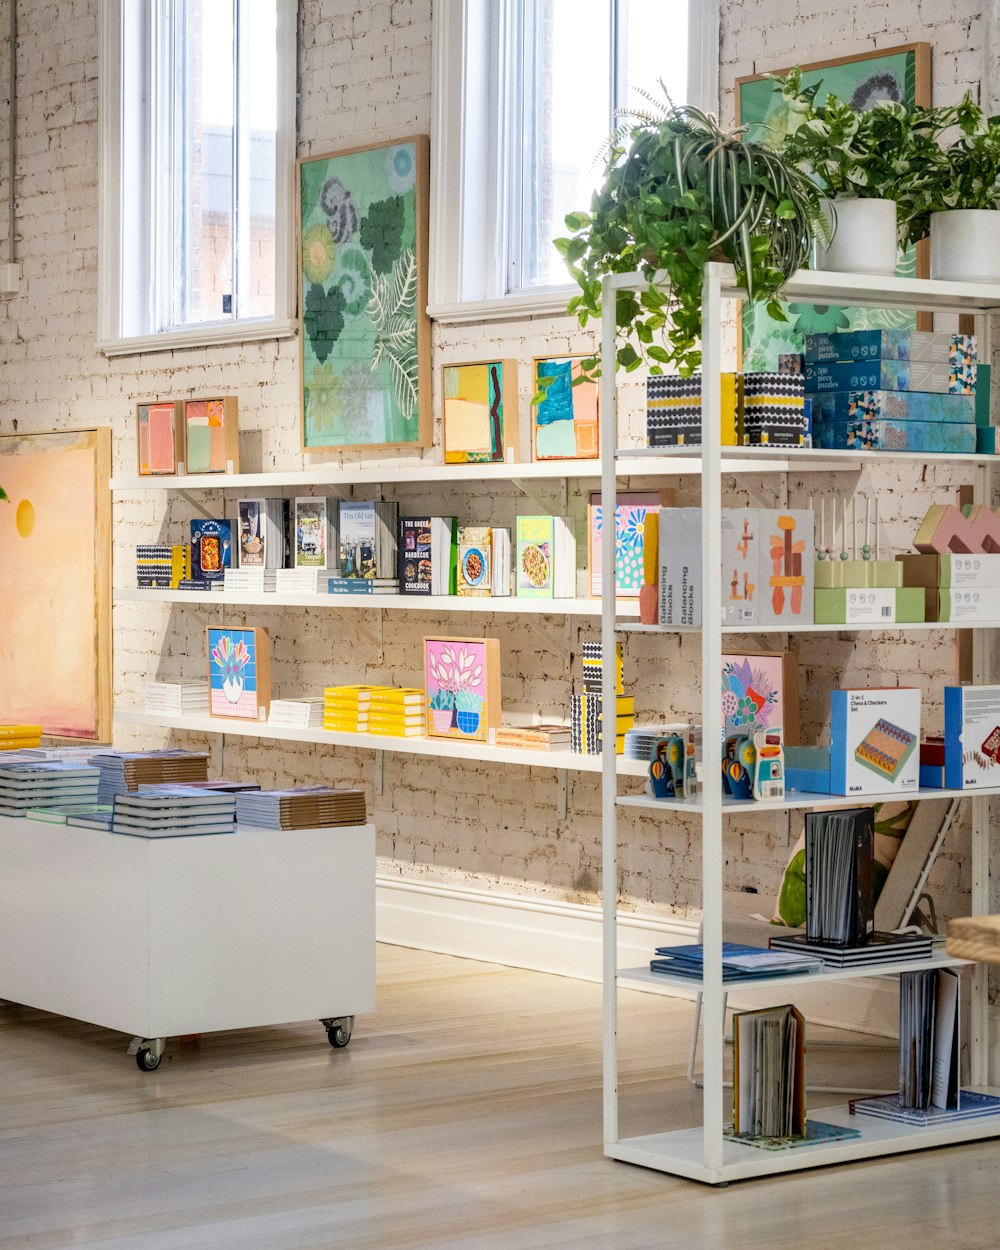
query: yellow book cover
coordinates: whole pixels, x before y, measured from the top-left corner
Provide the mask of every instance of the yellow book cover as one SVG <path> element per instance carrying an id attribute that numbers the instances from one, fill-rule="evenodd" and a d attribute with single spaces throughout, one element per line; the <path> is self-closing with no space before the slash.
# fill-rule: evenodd
<path id="1" fill-rule="evenodd" d="M 7 725 L 0 725 L 0 738 L 28 738 L 37 737 L 42 735 L 42 726 L 14 724 Z"/>

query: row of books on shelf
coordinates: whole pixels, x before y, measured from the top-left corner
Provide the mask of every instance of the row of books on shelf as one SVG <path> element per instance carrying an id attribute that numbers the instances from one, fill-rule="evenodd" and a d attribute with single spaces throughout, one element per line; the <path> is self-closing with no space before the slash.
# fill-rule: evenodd
<path id="1" fill-rule="evenodd" d="M 113 833 L 148 838 L 233 834 L 239 826 L 274 830 L 344 826 L 366 822 L 365 792 L 355 788 L 319 786 L 274 790 L 262 789 L 257 783 L 207 778 L 207 753 L 175 750 L 128 752 L 72 749 L 28 749 L 6 755 L 0 763 L 0 814 L 48 823 L 100 829 Z"/>

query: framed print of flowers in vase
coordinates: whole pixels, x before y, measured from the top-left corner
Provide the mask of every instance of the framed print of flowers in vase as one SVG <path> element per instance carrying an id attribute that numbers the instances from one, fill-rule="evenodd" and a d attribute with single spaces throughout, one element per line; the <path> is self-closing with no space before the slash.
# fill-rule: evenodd
<path id="1" fill-rule="evenodd" d="M 426 718 L 428 736 L 489 741 L 489 732 L 500 724 L 500 644 L 497 638 L 425 638 Z"/>
<path id="2" fill-rule="evenodd" d="M 252 720 L 267 720 L 270 700 L 269 639 L 266 630 L 259 628 L 208 627 L 206 632 L 209 664 L 210 716 Z"/>
<path id="3" fill-rule="evenodd" d="M 425 135 L 351 150 L 298 161 L 300 355 L 303 450 L 431 445 L 430 325 L 426 315 L 429 142 Z"/>

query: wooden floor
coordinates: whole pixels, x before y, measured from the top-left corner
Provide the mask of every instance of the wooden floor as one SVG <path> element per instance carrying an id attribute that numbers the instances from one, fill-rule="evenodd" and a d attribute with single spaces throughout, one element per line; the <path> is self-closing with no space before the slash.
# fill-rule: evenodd
<path id="1" fill-rule="evenodd" d="M 1000 1143 L 970 1145 L 712 1189 L 603 1159 L 600 1149 L 600 991 L 596 985 L 391 947 L 381 947 L 377 1014 L 359 1020 L 349 1048 L 333 1052 L 318 1024 L 213 1035 L 186 1044 L 171 1041 L 159 1072 L 144 1076 L 125 1055 L 122 1035 L 20 1007 L 0 1009 L 0 1250 L 329 1250 L 408 1250 L 576 1248 L 583 1250 L 802 1250 L 806 1247 L 834 1250 L 995 1250 L 1000 1244 Z M 681 1074 L 692 1009 L 686 1004 L 633 992 L 622 997 L 625 1132 L 654 1131 L 668 1114 L 694 1121 L 696 1102 Z M 888 1050 L 862 1059 L 868 1081 L 893 1083 L 894 1054 Z M 830 1075 L 847 1061 L 832 1056 L 816 1060 Z"/>

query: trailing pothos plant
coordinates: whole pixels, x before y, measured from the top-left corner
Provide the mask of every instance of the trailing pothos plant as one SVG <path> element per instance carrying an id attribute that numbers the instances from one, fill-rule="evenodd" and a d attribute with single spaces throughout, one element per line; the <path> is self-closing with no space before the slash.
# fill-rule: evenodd
<path id="1" fill-rule="evenodd" d="M 631 372 L 646 360 L 655 375 L 672 365 L 685 377 L 699 368 L 702 288 L 705 265 L 714 259 L 731 262 L 750 299 L 766 301 L 773 316 L 785 320 L 776 298 L 788 277 L 807 262 L 814 234 L 828 239 L 817 187 L 775 151 L 746 139 L 745 129 L 723 130 L 715 119 L 694 107 L 669 104 L 654 113 L 633 113 L 608 143 L 603 184 L 594 194 L 589 212 L 575 212 L 565 218 L 572 235 L 554 241 L 582 291 L 567 305 L 582 327 L 601 314 L 601 280 L 610 273 L 640 272 L 647 281 L 641 291 L 620 291 L 617 300 L 617 366 Z M 582 375 L 593 378 L 600 372 L 598 355 L 583 360 Z"/>

